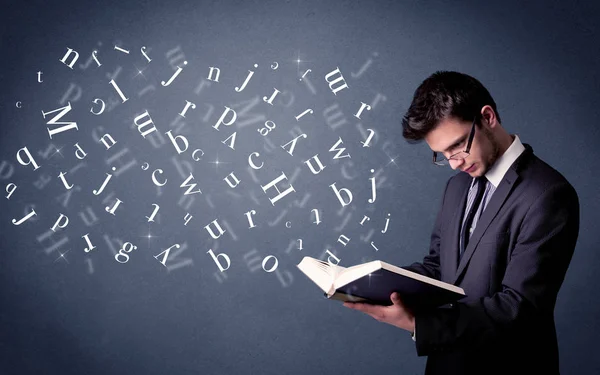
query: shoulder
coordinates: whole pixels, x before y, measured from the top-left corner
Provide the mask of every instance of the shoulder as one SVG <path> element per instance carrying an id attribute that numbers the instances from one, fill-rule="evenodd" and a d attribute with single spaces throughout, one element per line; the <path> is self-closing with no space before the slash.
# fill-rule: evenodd
<path id="1" fill-rule="evenodd" d="M 459 191 L 463 191 L 471 185 L 473 178 L 468 174 L 464 172 L 458 172 L 458 173 L 449 178 L 447 182 L 446 189 L 446 193 L 458 190 Z"/>
<path id="2" fill-rule="evenodd" d="M 531 154 L 526 164 L 518 170 L 520 181 L 521 190 L 527 191 L 527 194 L 534 198 L 540 197 L 546 195 L 550 192 L 557 192 L 561 194 L 569 195 L 573 198 L 577 199 L 577 192 L 573 186 L 562 173 L 534 154 Z"/>
<path id="3" fill-rule="evenodd" d="M 527 201 L 532 202 L 545 195 L 550 192 L 563 196 L 569 200 L 578 202 L 578 195 L 572 184 L 566 179 L 564 175 L 532 152 L 529 152 L 518 159 L 511 167 L 511 173 L 517 173 L 518 179 L 514 191 L 525 196 Z M 472 181 L 472 177 L 468 174 L 463 172 L 459 172 L 448 179 L 444 194 L 446 197 L 459 198 L 469 187 Z"/>

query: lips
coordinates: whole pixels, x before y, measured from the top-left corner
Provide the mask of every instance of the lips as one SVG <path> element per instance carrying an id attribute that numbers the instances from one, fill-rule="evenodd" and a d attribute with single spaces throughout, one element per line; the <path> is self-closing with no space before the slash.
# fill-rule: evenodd
<path id="1" fill-rule="evenodd" d="M 462 170 L 467 173 L 471 172 L 474 168 L 474 163 L 472 166 L 465 170 Z"/>

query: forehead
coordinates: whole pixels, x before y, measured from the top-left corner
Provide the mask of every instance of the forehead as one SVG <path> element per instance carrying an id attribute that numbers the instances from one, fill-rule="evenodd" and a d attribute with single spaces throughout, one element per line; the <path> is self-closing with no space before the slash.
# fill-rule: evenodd
<path id="1" fill-rule="evenodd" d="M 431 149 L 435 151 L 443 151 L 455 142 L 466 135 L 467 135 L 471 127 L 471 124 L 459 120 L 455 118 L 447 118 L 440 121 L 437 126 L 426 135 L 424 139 Z"/>

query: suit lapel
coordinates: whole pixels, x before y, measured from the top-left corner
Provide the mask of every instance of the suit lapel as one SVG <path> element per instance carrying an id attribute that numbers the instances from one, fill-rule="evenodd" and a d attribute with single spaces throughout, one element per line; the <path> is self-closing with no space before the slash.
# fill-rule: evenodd
<path id="1" fill-rule="evenodd" d="M 458 260 L 460 249 L 460 233 L 462 217 L 464 212 L 468 194 L 472 178 L 468 178 L 466 183 L 459 189 L 462 191 L 459 202 L 462 202 L 456 209 L 451 222 L 452 222 L 450 244 L 450 259 L 448 263 L 452 266 L 449 273 L 451 280 L 447 281 L 452 283 L 458 267 Z"/>
<path id="2" fill-rule="evenodd" d="M 458 266 L 455 277 L 450 283 L 454 284 L 457 282 L 464 271 L 478 244 L 481 238 L 497 214 L 512 190 L 517 183 L 519 178 L 519 171 L 532 154 L 532 149 L 529 145 L 524 144 L 526 149 L 507 171 L 504 177 L 490 199 L 487 206 L 479 218 L 476 226 Z M 453 248 L 458 260 L 458 239 L 460 231 L 460 223 L 462 220 L 462 214 L 454 218 L 455 224 L 453 240 Z M 464 211 L 464 204 L 466 197 L 466 192 L 465 196 L 461 202 L 462 211 Z"/>

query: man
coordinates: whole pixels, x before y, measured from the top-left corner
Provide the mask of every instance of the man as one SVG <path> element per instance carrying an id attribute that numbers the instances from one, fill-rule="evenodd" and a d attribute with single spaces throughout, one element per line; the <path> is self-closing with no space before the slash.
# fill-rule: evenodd
<path id="1" fill-rule="evenodd" d="M 344 306 L 365 312 L 378 320 L 412 332 L 418 356 L 428 356 L 425 374 L 559 374 L 558 349 L 554 318 L 555 302 L 573 254 L 579 231 L 579 202 L 577 192 L 562 175 L 535 155 L 531 146 L 522 143 L 517 135 L 509 134 L 502 126 L 496 105 L 488 91 L 477 79 L 462 73 L 442 71 L 433 74 L 418 87 L 403 122 L 403 135 L 411 144 L 424 139 L 433 152 L 433 162 L 439 165 L 447 164 L 461 171 L 448 180 L 432 233 L 429 254 L 422 261 L 403 268 L 464 288 L 466 297 L 455 303 L 415 314 L 404 306 L 397 292 L 389 296 L 394 305 L 384 306 L 345 302 Z"/>

